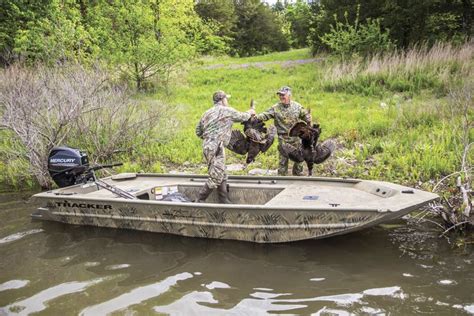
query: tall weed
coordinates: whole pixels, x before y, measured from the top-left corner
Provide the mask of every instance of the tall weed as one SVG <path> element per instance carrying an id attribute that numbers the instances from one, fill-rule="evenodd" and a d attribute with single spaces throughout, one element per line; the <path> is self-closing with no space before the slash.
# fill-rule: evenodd
<path id="1" fill-rule="evenodd" d="M 474 41 L 470 41 L 461 46 L 454 46 L 448 43 L 438 43 L 431 47 L 423 46 L 414 47 L 406 51 L 394 51 L 390 53 L 378 54 L 366 60 L 356 58 L 346 62 L 333 62 L 326 70 L 325 74 L 326 82 L 322 85 L 326 91 L 343 91 L 356 94 L 371 95 L 383 95 L 389 92 L 401 92 L 413 95 L 427 89 L 438 94 L 446 95 L 452 85 L 461 83 L 463 79 L 472 75 L 474 48 Z"/>

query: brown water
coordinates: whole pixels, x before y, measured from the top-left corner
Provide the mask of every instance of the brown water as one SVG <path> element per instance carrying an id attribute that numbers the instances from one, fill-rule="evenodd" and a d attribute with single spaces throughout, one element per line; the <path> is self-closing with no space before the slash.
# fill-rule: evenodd
<path id="1" fill-rule="evenodd" d="M 142 315 L 159 314 L 182 315 L 264 315 L 271 314 L 334 315 L 411 315 L 416 314 L 445 315 L 474 315 L 474 253 L 470 247 L 454 247 L 438 236 L 440 232 L 412 221 L 402 221 L 393 225 L 378 227 L 357 233 L 327 239 L 283 244 L 262 245 L 242 242 L 211 240 L 120 230 L 73 226 L 56 223 L 31 221 L 29 216 L 36 206 L 24 203 L 30 194 L 0 194 L 0 314 L 87 315 Z"/>

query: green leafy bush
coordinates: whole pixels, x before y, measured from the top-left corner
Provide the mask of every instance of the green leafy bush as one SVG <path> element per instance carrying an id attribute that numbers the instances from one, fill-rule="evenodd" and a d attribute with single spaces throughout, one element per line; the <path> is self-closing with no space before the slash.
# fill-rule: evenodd
<path id="1" fill-rule="evenodd" d="M 323 43 L 327 45 L 334 54 L 343 60 L 356 56 L 368 57 L 375 54 L 392 50 L 395 46 L 390 39 L 388 30 L 383 31 L 381 27 L 381 19 L 367 19 L 365 24 L 359 23 L 359 11 L 357 11 L 357 16 L 353 25 L 348 20 L 348 15 L 345 11 L 345 23 L 338 20 L 336 14 L 334 17 L 335 21 L 335 25 L 331 25 L 330 31 L 319 38 Z"/>

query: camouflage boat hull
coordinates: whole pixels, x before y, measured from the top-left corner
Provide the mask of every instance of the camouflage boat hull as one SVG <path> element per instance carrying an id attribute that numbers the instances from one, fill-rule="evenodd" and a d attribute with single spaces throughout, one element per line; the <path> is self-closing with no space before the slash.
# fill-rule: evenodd
<path id="1" fill-rule="evenodd" d="M 81 185 L 40 193 L 33 196 L 43 204 L 33 215 L 34 218 L 56 221 L 70 224 L 129 229 L 172 234 L 194 237 L 241 240 L 261 243 L 284 242 L 327 237 L 347 233 L 365 228 L 400 217 L 437 198 L 435 194 L 383 182 L 346 179 L 284 177 L 257 177 L 237 176 L 229 177 L 231 200 L 239 204 L 217 204 L 215 195 L 210 196 L 207 203 L 175 202 L 159 200 L 164 196 L 163 191 L 172 189 L 190 198 L 195 198 L 205 179 L 203 176 L 138 174 L 134 176 L 120 178 L 116 180 L 109 178 L 102 179 L 141 198 L 136 200 L 124 199 L 94 185 Z"/>

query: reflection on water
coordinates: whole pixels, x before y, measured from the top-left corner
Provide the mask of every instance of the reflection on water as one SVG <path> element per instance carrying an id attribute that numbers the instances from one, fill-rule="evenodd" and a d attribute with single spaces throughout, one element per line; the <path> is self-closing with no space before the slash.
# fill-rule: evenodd
<path id="1" fill-rule="evenodd" d="M 10 280 L 12 281 L 8 281 L 2 284 L 0 284 L 0 291 L 3 291 L 13 289 L 17 289 L 25 286 L 30 282 L 27 280 Z"/>
<path id="2" fill-rule="evenodd" d="M 42 232 L 44 230 L 40 229 L 32 229 L 32 230 L 20 232 L 18 232 L 2 238 L 0 240 L 0 244 L 2 244 L 10 242 L 15 241 L 29 235 Z"/>
<path id="3" fill-rule="evenodd" d="M 44 222 L 32 222 L 29 217 L 35 206 L 22 203 L 23 195 L 10 198 L 0 196 L 2 223 L 0 230 L 0 314 L 17 314 L 24 315 L 38 312 L 55 315 L 153 314 L 160 313 L 175 315 L 255 315 L 280 314 L 346 315 L 405 315 L 421 313 L 459 315 L 474 314 L 474 298 L 472 287 L 474 280 L 474 256 L 470 248 L 462 250 L 454 249 L 429 228 L 415 223 L 386 227 L 378 227 L 357 233 L 327 239 L 284 244 L 263 245 L 240 242 L 198 239 L 159 234 L 66 225 Z"/>
<path id="4" fill-rule="evenodd" d="M 180 273 L 180 274 L 166 278 L 165 280 L 152 284 L 136 288 L 129 292 L 107 301 L 87 308 L 82 311 L 79 315 L 105 315 L 125 308 L 159 296 L 165 292 L 169 291 L 170 287 L 175 285 L 178 281 L 187 279 L 193 276 L 189 273 Z"/>
<path id="5" fill-rule="evenodd" d="M 60 284 L 46 289 L 26 299 L 19 301 L 0 309 L 0 311 L 11 314 L 24 315 L 28 315 L 32 313 L 41 311 L 47 308 L 46 307 L 45 303 L 52 300 L 65 295 L 78 292 L 84 291 L 88 287 L 94 284 L 100 283 L 102 279 L 97 279 L 84 282 L 72 282 Z"/>
<path id="6" fill-rule="evenodd" d="M 117 265 L 113 265 L 105 267 L 106 270 L 115 270 L 124 269 L 130 267 L 130 265 L 128 264 L 115 264 Z"/>
<path id="7" fill-rule="evenodd" d="M 219 315 L 266 314 L 277 311 L 286 311 L 308 307 L 306 304 L 293 304 L 296 303 L 321 302 L 332 302 L 337 305 L 346 307 L 356 303 L 365 305 L 368 303 L 361 300 L 366 296 L 388 296 L 404 300 L 404 296 L 399 287 L 391 287 L 389 288 L 369 289 L 359 293 L 344 294 L 329 296 L 324 296 L 299 299 L 289 299 L 285 298 L 290 293 L 275 293 L 255 292 L 250 294 L 250 298 L 246 298 L 230 309 L 222 309 L 211 307 L 213 305 L 203 306 L 203 303 L 215 304 L 219 302 L 214 298 L 212 293 L 207 291 L 193 292 L 187 295 L 167 306 L 157 307 L 154 310 L 163 313 L 188 315 L 194 312 L 198 314 L 207 315 Z M 372 309 L 378 313 L 383 310 L 377 309 Z M 364 312 L 367 312 L 367 308 L 363 306 Z M 323 308 L 319 312 L 328 311 Z"/>

